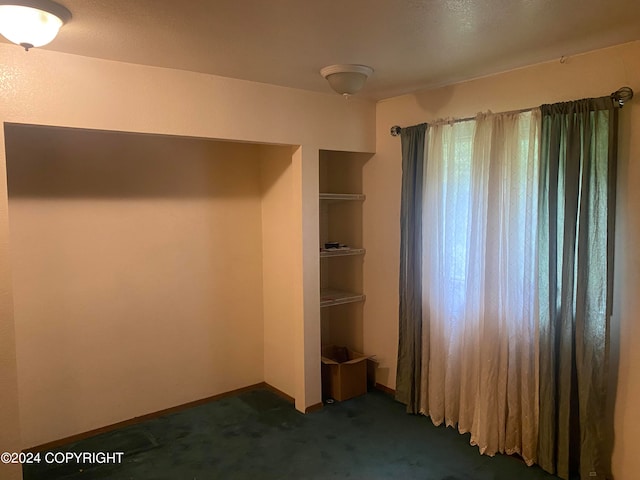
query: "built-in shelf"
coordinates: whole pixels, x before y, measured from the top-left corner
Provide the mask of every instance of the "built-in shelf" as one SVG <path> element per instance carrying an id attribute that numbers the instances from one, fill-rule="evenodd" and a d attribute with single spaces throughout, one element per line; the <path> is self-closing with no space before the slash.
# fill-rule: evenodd
<path id="1" fill-rule="evenodd" d="M 348 256 L 365 255 L 365 249 L 361 248 L 349 248 L 347 249 L 334 249 L 324 250 L 320 251 L 320 257 L 322 258 L 337 257 L 344 256 Z"/>
<path id="2" fill-rule="evenodd" d="M 365 300 L 365 295 L 351 292 L 346 292 L 337 290 L 329 289 L 323 289 L 321 292 L 321 296 L 320 307 L 327 307 L 337 305 L 352 303 L 361 302 Z"/>
<path id="3" fill-rule="evenodd" d="M 337 201 L 362 201 L 367 197 L 363 194 L 326 193 L 325 193 L 320 193 L 319 197 L 321 201 L 322 200 Z"/>

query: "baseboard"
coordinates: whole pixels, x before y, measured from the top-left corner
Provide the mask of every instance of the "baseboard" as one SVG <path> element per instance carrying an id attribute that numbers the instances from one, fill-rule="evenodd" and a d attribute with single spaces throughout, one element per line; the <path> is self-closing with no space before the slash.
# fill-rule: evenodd
<path id="1" fill-rule="evenodd" d="M 295 405 L 295 399 L 282 391 L 265 382 L 263 387 L 271 391 L 293 405 Z M 310 406 L 305 409 L 305 414 L 312 413 L 322 409 L 324 404 L 321 402 Z"/>
<path id="2" fill-rule="evenodd" d="M 139 423 L 173 413 L 205 404 L 220 399 L 258 389 L 267 389 L 291 403 L 295 403 L 294 399 L 283 392 L 264 382 L 226 392 L 201 399 L 154 412 L 81 433 L 25 449 L 22 451 L 35 453 L 57 448 L 67 444 L 76 442 L 99 434 L 106 433 L 121 428 L 134 425 Z"/>
<path id="3" fill-rule="evenodd" d="M 263 382 L 260 386 L 261 388 L 265 388 L 269 390 L 282 398 L 288 402 L 292 404 L 295 404 L 295 399 L 282 391 L 271 385 L 265 382 Z"/>
<path id="4" fill-rule="evenodd" d="M 379 383 L 376 383 L 375 386 L 376 389 L 381 391 L 387 394 L 395 397 L 395 390 L 391 388 L 386 386 Z"/>
<path id="5" fill-rule="evenodd" d="M 321 402 L 310 406 L 305 409 L 305 414 L 313 413 L 322 409 L 323 407 L 323 403 Z"/>

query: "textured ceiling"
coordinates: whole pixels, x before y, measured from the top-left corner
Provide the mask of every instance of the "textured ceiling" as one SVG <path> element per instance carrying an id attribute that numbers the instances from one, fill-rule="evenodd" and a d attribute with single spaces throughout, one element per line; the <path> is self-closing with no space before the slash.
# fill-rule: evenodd
<path id="1" fill-rule="evenodd" d="M 98 58 L 187 70 L 329 93 L 329 87 L 319 73 L 321 66 L 337 63 L 364 63 L 376 70 L 361 95 L 380 99 L 423 88 L 438 86 L 629 41 L 640 39 L 640 0 L 232 0 L 57 0 L 71 10 L 73 17 L 47 49 Z"/>

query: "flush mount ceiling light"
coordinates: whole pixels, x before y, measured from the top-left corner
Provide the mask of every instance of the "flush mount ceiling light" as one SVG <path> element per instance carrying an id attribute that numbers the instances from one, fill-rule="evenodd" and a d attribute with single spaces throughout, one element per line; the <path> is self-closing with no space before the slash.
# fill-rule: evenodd
<path id="1" fill-rule="evenodd" d="M 347 97 L 357 92 L 362 89 L 368 77 L 373 73 L 373 69 L 367 65 L 347 64 L 339 64 L 325 67 L 320 70 L 321 75 L 327 80 L 332 89 L 338 93 Z"/>
<path id="2" fill-rule="evenodd" d="M 71 19 L 71 13 L 63 6 L 50 0 L 13 0 L 11 1 L 0 1 L 0 33 L 8 40 L 21 46 L 27 50 L 34 47 L 39 47 L 50 43 L 56 36 L 61 26 Z"/>

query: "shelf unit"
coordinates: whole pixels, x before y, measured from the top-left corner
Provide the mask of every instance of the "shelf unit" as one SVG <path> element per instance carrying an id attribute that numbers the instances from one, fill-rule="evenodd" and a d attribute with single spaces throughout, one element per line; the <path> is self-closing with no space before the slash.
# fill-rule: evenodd
<path id="1" fill-rule="evenodd" d="M 362 245 L 362 209 L 366 196 L 362 191 L 362 168 L 370 156 L 366 154 L 332 151 L 320 151 L 320 165 L 319 201 L 320 210 L 320 269 L 321 285 L 320 299 L 322 327 L 322 345 L 341 345 L 357 351 L 363 351 L 363 307 L 366 297 L 363 291 L 363 268 L 366 252 Z M 325 249 L 324 244 L 334 242 L 349 246 L 344 248 Z"/>
<path id="2" fill-rule="evenodd" d="M 320 216 L 321 220 L 320 237 L 321 278 L 323 278 L 321 292 L 321 307 L 328 307 L 350 303 L 362 302 L 366 299 L 364 294 L 353 292 L 361 289 L 361 278 L 358 282 L 353 278 L 359 274 L 354 271 L 355 266 L 342 264 L 340 269 L 336 264 L 339 260 L 329 263 L 325 260 L 340 257 L 363 257 L 367 251 L 363 248 L 350 246 L 345 248 L 327 249 L 323 248 L 324 243 L 328 241 L 330 236 L 336 236 L 335 240 L 347 240 L 352 243 L 356 238 L 353 231 L 359 227 L 352 219 L 361 209 L 360 205 L 355 205 L 351 202 L 362 202 L 366 198 L 364 194 L 356 193 L 320 193 Z M 350 208 L 343 208 L 349 205 L 337 205 L 342 203 L 347 204 L 352 203 Z M 339 270 L 331 272 L 334 268 Z M 356 206 L 356 212 L 352 209 Z"/>
<path id="3" fill-rule="evenodd" d="M 319 192 L 320 223 L 319 234 L 320 258 L 320 293 L 321 339 L 322 352 L 329 346 L 346 347 L 349 351 L 364 352 L 364 308 L 366 297 L 363 291 L 363 268 L 367 251 L 363 247 L 362 217 L 364 201 L 362 172 L 365 163 L 371 156 L 367 154 L 320 150 Z M 330 395 L 332 380 L 325 378 L 327 369 L 323 365 L 323 395 Z M 345 246 L 338 248 L 324 248 L 327 243 Z M 361 380 L 349 380 L 356 383 Z"/>

